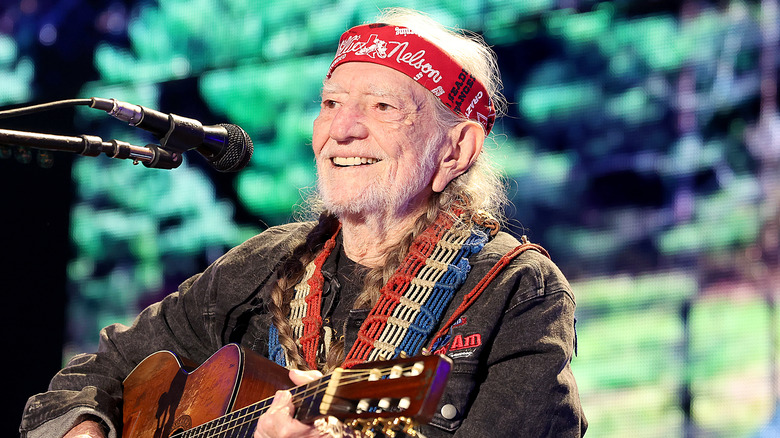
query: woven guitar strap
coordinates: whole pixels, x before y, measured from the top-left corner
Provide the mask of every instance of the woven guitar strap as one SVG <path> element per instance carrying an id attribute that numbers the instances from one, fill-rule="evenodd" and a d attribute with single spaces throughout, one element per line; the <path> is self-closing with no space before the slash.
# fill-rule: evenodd
<path id="1" fill-rule="evenodd" d="M 396 357 L 403 353 L 409 355 L 417 354 L 438 324 L 457 290 L 465 281 L 470 269 L 468 257 L 480 251 L 488 241 L 490 229 L 477 224 L 470 228 L 454 227 L 453 215 L 441 214 L 434 223 L 416 238 L 403 262 L 380 291 L 380 297 L 359 330 L 357 340 L 346 356 L 343 366 L 348 368 L 359 363 Z M 290 304 L 289 319 L 294 336 L 300 346 L 307 364 L 313 369 L 317 368 L 318 349 L 329 347 L 329 339 L 323 340 L 323 323 L 321 315 L 322 290 L 324 282 L 321 268 L 336 246 L 335 233 L 326 243 L 322 251 L 306 266 L 303 278 L 294 288 L 295 292 Z M 515 249 L 526 248 L 516 254 L 510 253 L 502 258 L 456 310 L 456 315 L 462 314 L 477 298 L 503 267 L 526 249 L 542 247 L 527 243 Z M 286 367 L 288 363 L 284 349 L 279 343 L 277 328 L 272 325 L 269 331 L 269 358 Z M 441 331 L 433 339 L 441 338 Z"/>

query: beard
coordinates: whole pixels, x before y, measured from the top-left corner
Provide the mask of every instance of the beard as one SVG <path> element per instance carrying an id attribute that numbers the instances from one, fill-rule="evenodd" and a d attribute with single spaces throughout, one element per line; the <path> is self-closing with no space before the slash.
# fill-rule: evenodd
<path id="1" fill-rule="evenodd" d="M 317 159 L 318 169 L 317 188 L 318 194 L 324 208 L 336 216 L 340 217 L 357 215 L 365 218 L 373 216 L 403 214 L 408 208 L 411 201 L 429 185 L 435 171 L 438 139 L 432 138 L 426 143 L 424 154 L 418 168 L 411 172 L 411 177 L 406 180 L 400 180 L 398 176 L 390 177 L 381 174 L 365 184 L 364 188 L 348 196 L 343 196 L 344 189 L 333 173 L 320 168 L 330 163 L 323 164 Z"/>

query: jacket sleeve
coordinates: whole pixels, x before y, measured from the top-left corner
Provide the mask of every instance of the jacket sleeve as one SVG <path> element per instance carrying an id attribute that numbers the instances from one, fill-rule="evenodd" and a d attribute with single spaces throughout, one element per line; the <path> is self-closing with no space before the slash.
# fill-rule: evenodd
<path id="1" fill-rule="evenodd" d="M 35 395 L 29 399 L 25 408 L 20 428 L 22 438 L 49 437 L 61 436 L 77 423 L 88 417 L 100 418 L 109 430 L 109 437 L 117 437 L 121 432 L 122 419 L 121 404 L 123 379 L 147 356 L 157 351 L 166 350 L 200 364 L 225 344 L 226 325 L 230 325 L 231 309 L 257 289 L 258 285 L 269 279 L 277 262 L 291 245 L 290 241 L 301 233 L 290 233 L 290 227 L 276 227 L 268 230 L 230 251 L 211 265 L 201 274 L 193 276 L 180 285 L 178 290 L 142 311 L 130 327 L 119 324 L 111 325 L 101 330 L 98 353 L 77 355 L 52 379 L 47 392 Z"/>
<path id="2" fill-rule="evenodd" d="M 122 424 L 121 400 L 122 396 L 122 381 L 140 361 L 153 352 L 164 349 L 173 351 L 185 357 L 200 357 L 215 346 L 210 342 L 203 342 L 214 338 L 208 334 L 208 323 L 199 307 L 209 305 L 203 276 L 199 275 L 191 278 L 181 285 L 178 291 L 144 310 L 129 327 L 119 324 L 111 325 L 101 330 L 98 353 L 77 355 L 52 379 L 47 392 L 35 395 L 28 400 L 20 427 L 21 437 L 54 437 L 61 436 L 77 423 L 88 417 L 98 417 L 109 430 L 109 436 L 115 437 Z"/>
<path id="3" fill-rule="evenodd" d="M 515 261 L 491 286 L 467 314 L 470 327 L 487 327 L 482 334 L 483 353 L 464 360 L 455 355 L 444 407 L 435 420 L 447 433 L 437 430 L 428 434 L 429 438 L 440 436 L 470 437 L 479 436 L 577 437 L 584 435 L 587 425 L 581 406 L 577 386 L 570 366 L 575 346 L 574 312 L 575 302 L 568 283 L 555 265 L 537 252 Z M 493 314 L 490 308 L 504 309 Z"/>

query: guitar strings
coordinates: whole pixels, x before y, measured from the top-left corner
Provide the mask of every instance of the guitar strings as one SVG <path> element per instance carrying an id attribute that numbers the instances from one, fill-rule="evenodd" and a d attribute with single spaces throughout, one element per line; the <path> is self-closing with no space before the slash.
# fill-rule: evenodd
<path id="1" fill-rule="evenodd" d="M 210 436 L 214 432 L 228 432 L 244 425 L 248 424 L 257 419 L 257 413 L 263 414 L 270 405 L 273 399 L 273 396 L 222 416 L 196 427 L 182 432 L 181 438 L 190 436 L 195 437 L 204 436 Z M 293 403 L 303 401 L 308 395 L 315 395 L 323 391 L 321 388 L 328 385 L 320 381 L 317 385 L 310 387 L 307 385 L 300 387 L 304 390 L 296 391 L 293 387 Z M 224 426 L 226 424 L 230 425 L 227 429 L 215 430 Z M 190 435 L 189 432 L 198 433 L 195 435 Z M 240 423 L 234 423 L 241 420 L 245 420 Z M 180 435 L 172 435 L 171 438 L 173 438 Z M 233 416 L 236 418 L 229 418 Z"/>
<path id="2" fill-rule="evenodd" d="M 224 421 L 233 414 L 241 413 L 228 422 L 231 423 L 241 420 L 245 421 L 232 425 L 228 428 L 217 432 L 226 432 L 243 426 L 257 419 L 255 414 L 265 412 L 272 401 L 273 397 L 269 397 L 261 401 L 245 407 L 239 410 L 223 416 L 184 432 L 212 433 L 215 428 L 221 427 L 220 421 Z M 317 395 L 324 391 L 323 387 L 327 388 L 330 378 L 327 382 L 319 381 L 317 385 L 311 386 L 306 385 L 299 387 L 301 390 L 293 392 L 293 403 L 301 401 L 312 395 Z M 344 383 L 348 384 L 353 382 L 363 380 L 361 375 L 366 375 L 371 374 L 360 370 L 343 370 L 348 374 L 356 374 L 347 379 L 344 379 Z M 203 430 L 197 430 L 204 426 L 210 426 Z M 200 436 L 184 434 L 180 436 Z"/>
<path id="3" fill-rule="evenodd" d="M 248 406 L 241 409 L 217 418 L 187 431 L 183 431 L 181 437 L 194 436 L 192 437 L 205 436 L 211 436 L 215 429 L 223 426 L 223 422 L 233 415 L 238 414 L 235 418 L 230 419 L 228 423 L 233 423 L 240 420 L 246 420 L 242 422 L 230 425 L 227 429 L 219 430 L 217 432 L 227 432 L 243 426 L 257 420 L 257 413 L 261 414 L 265 412 L 272 401 L 273 397 L 272 396 Z M 312 386 L 304 385 L 297 391 L 293 387 L 293 403 L 300 402 L 310 396 L 319 394 L 324 391 L 323 387 L 327 388 L 330 378 L 327 382 L 319 381 L 316 385 Z M 350 383 L 361 380 L 360 374 L 366 375 L 371 374 L 357 370 L 343 370 L 348 374 L 354 374 L 351 379 L 346 379 L 344 383 Z M 190 435 L 189 432 L 198 433 L 198 435 Z M 171 438 L 175 437 L 180 435 L 172 435 Z M 209 426 L 200 431 L 204 426 Z"/>
<path id="4" fill-rule="evenodd" d="M 259 417 L 256 413 L 264 414 L 273 399 L 272 396 L 217 418 L 185 431 L 170 436 L 170 438 L 177 438 L 210 436 L 214 432 L 225 433 L 246 425 L 254 421 Z M 291 389 L 293 404 L 303 401 L 308 397 L 322 393 L 326 390 L 330 382 L 330 375 L 326 381 L 319 380 L 316 385 L 305 384 Z M 340 380 L 339 384 L 348 384 L 361 381 L 371 374 L 373 370 L 359 369 L 361 370 L 344 369 L 341 373 L 347 377 Z M 391 369 L 387 368 L 380 371 L 380 377 L 390 376 Z M 222 426 L 225 421 L 230 424 L 228 428 L 220 430 L 214 430 Z M 402 368 L 404 372 L 413 368 L 411 366 Z M 231 424 L 242 419 L 242 423 Z M 235 414 L 239 414 L 234 418 L 228 419 Z"/>

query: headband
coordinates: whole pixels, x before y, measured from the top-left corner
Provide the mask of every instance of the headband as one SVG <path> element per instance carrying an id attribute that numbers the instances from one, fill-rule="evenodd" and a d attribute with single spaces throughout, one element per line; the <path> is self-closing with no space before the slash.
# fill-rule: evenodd
<path id="1" fill-rule="evenodd" d="M 413 30 L 403 27 L 378 23 L 353 27 L 342 34 L 335 57 L 326 76 L 330 77 L 334 69 L 341 64 L 354 61 L 369 62 L 386 66 L 401 72 L 415 80 L 435 95 L 451 110 L 456 114 L 477 122 L 483 126 L 486 135 L 490 132 L 496 117 L 494 105 L 483 84 L 461 66 L 439 47 L 419 36 Z"/>

